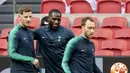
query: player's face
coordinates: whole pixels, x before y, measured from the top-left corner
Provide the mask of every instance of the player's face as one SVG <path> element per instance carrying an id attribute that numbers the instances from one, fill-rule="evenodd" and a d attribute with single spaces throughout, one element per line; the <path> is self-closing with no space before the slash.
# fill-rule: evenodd
<path id="1" fill-rule="evenodd" d="M 87 20 L 85 23 L 85 26 L 82 26 L 83 33 L 86 38 L 90 39 L 92 36 L 94 32 L 95 27 L 95 23 L 90 21 L 91 20 Z"/>
<path id="2" fill-rule="evenodd" d="M 49 17 L 49 25 L 54 29 L 58 29 L 56 28 L 60 25 L 61 19 L 61 14 L 57 12 L 53 12 Z"/>
<path id="3" fill-rule="evenodd" d="M 22 12 L 24 13 L 20 15 L 21 26 L 22 24 L 24 27 L 28 27 L 31 22 L 32 16 L 32 12 Z"/>

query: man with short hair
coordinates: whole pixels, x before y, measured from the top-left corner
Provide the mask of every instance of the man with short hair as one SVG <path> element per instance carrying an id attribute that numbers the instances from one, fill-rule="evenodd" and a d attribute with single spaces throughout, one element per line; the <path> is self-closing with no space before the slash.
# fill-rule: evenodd
<path id="1" fill-rule="evenodd" d="M 34 46 L 33 35 L 32 31 L 28 29 L 28 27 L 31 22 L 32 14 L 32 10 L 30 6 L 21 6 L 19 10 L 20 23 L 13 28 L 10 33 L 8 39 L 8 53 L 9 57 L 11 60 L 11 71 L 9 72 L 14 73 L 37 73 L 35 72 L 39 69 L 37 69 L 39 65 L 39 60 L 37 59 L 36 58 L 34 50 Z"/>
<path id="2" fill-rule="evenodd" d="M 66 47 L 65 50 L 62 62 L 62 67 L 65 73 L 94 73 L 92 72 L 97 73 L 102 73 L 99 69 L 95 63 L 94 51 L 95 49 L 94 44 L 90 39 L 92 36 L 94 32 L 95 27 L 95 23 L 93 19 L 90 17 L 84 17 L 86 18 L 82 19 L 81 23 L 82 31 L 82 35 L 76 37 L 72 39 L 68 42 Z"/>
<path id="3" fill-rule="evenodd" d="M 44 62 L 45 68 L 45 72 L 48 73 L 64 73 L 64 72 L 61 66 L 61 63 L 64 51 L 66 45 L 69 40 L 74 37 L 74 34 L 68 29 L 60 25 L 61 19 L 62 14 L 61 13 L 60 11 L 56 9 L 52 9 L 49 13 L 48 25 L 44 26 L 41 27 L 35 30 L 34 31 L 34 35 L 36 40 L 38 41 L 39 45 L 39 50 L 41 55 L 42 55 Z"/>

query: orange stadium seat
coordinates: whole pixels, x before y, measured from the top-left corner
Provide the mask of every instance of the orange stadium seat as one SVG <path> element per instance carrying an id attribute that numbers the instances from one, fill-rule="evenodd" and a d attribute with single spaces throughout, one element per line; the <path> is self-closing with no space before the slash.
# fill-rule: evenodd
<path id="1" fill-rule="evenodd" d="M 74 19 L 72 26 L 72 28 L 81 28 L 81 20 L 85 17 L 78 17 Z M 94 17 L 92 18 L 94 19 L 96 28 L 98 28 L 98 18 Z"/>
<path id="2" fill-rule="evenodd" d="M 121 9 L 122 5 L 121 7 L 121 0 L 98 0 L 97 11 L 99 13 L 121 13 L 122 10 Z"/>
<path id="3" fill-rule="evenodd" d="M 112 30 L 103 28 L 98 28 L 96 29 L 95 30 L 95 31 L 92 37 L 93 40 L 97 40 L 99 44 L 98 45 L 98 50 L 101 50 L 101 47 L 102 41 L 112 39 Z M 104 33 L 104 31 L 105 31 L 105 32 Z"/>
<path id="4" fill-rule="evenodd" d="M 36 17 L 32 17 L 31 24 L 29 26 L 30 29 L 34 29 L 40 27 L 40 19 Z M 19 22 L 20 21 L 18 16 L 15 21 L 14 26 L 16 26 Z"/>
<path id="5" fill-rule="evenodd" d="M 65 13 L 65 5 L 63 1 L 61 0 L 42 0 L 41 7 L 41 13 L 50 13 L 48 12 L 52 9 L 59 9 L 57 10 L 61 11 L 61 13 Z"/>
<path id="6" fill-rule="evenodd" d="M 71 0 L 70 5 L 71 6 L 70 9 L 71 13 L 93 13 L 93 11 L 90 4 L 85 0 Z"/>
<path id="7" fill-rule="evenodd" d="M 126 0 L 126 4 L 125 13 L 130 13 L 130 0 Z"/>
<path id="8" fill-rule="evenodd" d="M 61 25 L 64 27 L 69 28 L 70 21 L 69 18 L 65 17 L 62 17 L 61 20 Z"/>
<path id="9" fill-rule="evenodd" d="M 8 35 L 8 33 L 13 29 L 11 28 L 6 28 L 2 30 L 0 37 L 2 39 L 6 39 Z"/>
<path id="10" fill-rule="evenodd" d="M 0 55 L 7 55 L 8 54 L 7 51 L 7 40 L 5 39 L 0 39 Z"/>
<path id="11" fill-rule="evenodd" d="M 102 42 L 102 46 L 101 49 L 104 50 L 109 50 L 113 51 L 115 56 L 121 56 L 122 52 L 127 49 L 127 42 L 125 40 L 117 39 L 113 39 L 111 40 L 106 40 Z"/>
<path id="12" fill-rule="evenodd" d="M 127 28 L 127 18 L 123 17 L 106 17 L 108 18 L 104 18 L 101 26 L 103 28 L 107 28 L 112 30 L 113 34 L 112 33 L 114 39 L 116 32 L 116 30 L 124 28 Z"/>

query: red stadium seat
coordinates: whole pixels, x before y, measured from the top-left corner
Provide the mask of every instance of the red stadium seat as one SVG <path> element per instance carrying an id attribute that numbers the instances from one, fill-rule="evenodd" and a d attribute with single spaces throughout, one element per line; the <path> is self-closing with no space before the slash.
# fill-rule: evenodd
<path id="1" fill-rule="evenodd" d="M 112 30 L 103 28 L 99 28 L 95 29 L 95 31 L 92 37 L 94 39 L 112 39 Z"/>
<path id="2" fill-rule="evenodd" d="M 108 18 L 104 18 L 102 24 L 101 28 L 102 27 L 103 28 L 107 28 L 112 30 L 113 34 L 113 39 L 115 36 L 116 30 L 123 28 L 127 28 L 127 19 L 124 17 L 106 17 Z"/>
<path id="3" fill-rule="evenodd" d="M 122 9 L 121 11 L 121 1 L 119 0 L 98 0 L 97 11 L 99 13 L 121 13 Z"/>
<path id="4" fill-rule="evenodd" d="M 73 35 L 77 36 L 81 35 L 82 31 L 81 28 L 70 28 L 70 30 L 75 34 Z"/>
<path id="5" fill-rule="evenodd" d="M 72 28 L 81 28 L 81 20 L 85 17 L 78 17 L 74 19 L 72 26 Z M 98 19 L 95 17 L 93 17 L 93 18 L 95 22 L 95 27 L 98 28 Z"/>
<path id="6" fill-rule="evenodd" d="M 34 29 L 40 27 L 40 19 L 36 17 L 32 17 L 31 23 L 28 27 L 31 29 Z M 19 20 L 20 22 L 19 17 L 17 17 L 14 25 L 15 27 L 18 23 L 19 25 Z"/>
<path id="7" fill-rule="evenodd" d="M 65 17 L 62 17 L 61 20 L 61 25 L 64 27 L 69 28 L 69 24 L 70 24 L 69 18 Z"/>
<path id="8" fill-rule="evenodd" d="M 98 45 L 98 50 L 101 50 L 101 47 L 102 41 L 112 39 L 112 30 L 103 28 L 97 28 L 99 29 L 95 29 L 95 31 L 92 37 L 93 40 L 97 40 L 99 44 Z M 104 31 L 105 31 L 105 32 L 104 33 Z"/>
<path id="9" fill-rule="evenodd" d="M 0 55 L 7 55 L 8 54 L 7 51 L 7 40 L 5 39 L 0 39 Z"/>
<path id="10" fill-rule="evenodd" d="M 130 0 L 126 0 L 126 4 L 125 13 L 130 13 Z"/>
<path id="11" fill-rule="evenodd" d="M 8 33 L 13 29 L 11 28 L 6 28 L 2 30 L 0 38 L 2 39 L 6 39 L 8 35 Z"/>
<path id="12" fill-rule="evenodd" d="M 71 0 L 65 0 L 68 6 L 70 5 Z"/>
<path id="13" fill-rule="evenodd" d="M 8 56 L 8 51 L 4 49 L 0 49 L 0 56 Z"/>
<path id="14" fill-rule="evenodd" d="M 128 28 L 124 29 L 121 29 L 116 31 L 116 35 L 115 38 L 118 39 L 126 40 L 127 42 L 127 49 L 124 51 L 130 50 L 130 36 L 129 32 L 130 34 L 130 29 Z"/>
<path id="15" fill-rule="evenodd" d="M 95 47 L 95 51 L 98 50 L 99 50 L 98 44 L 99 45 L 97 40 L 92 39 L 93 42 Z"/>
<path id="16" fill-rule="evenodd" d="M 7 40 L 5 39 L 0 39 L 0 49 L 3 49 L 7 50 Z"/>
<path id="17" fill-rule="evenodd" d="M 93 11 L 90 4 L 85 0 L 71 0 L 70 4 L 71 8 L 70 6 L 71 13 L 93 13 Z"/>
<path id="18" fill-rule="evenodd" d="M 130 35 L 129 32 L 130 34 L 130 29 L 128 28 L 124 28 L 126 29 L 121 29 L 116 31 L 116 37 L 114 38 L 119 39 L 130 39 Z"/>
<path id="19" fill-rule="evenodd" d="M 127 0 L 122 0 L 122 2 L 126 3 Z"/>
<path id="20" fill-rule="evenodd" d="M 127 26 L 127 18 L 123 17 L 106 17 L 108 18 L 104 18 L 103 21 L 102 26 L 103 28 L 112 27 L 122 28 L 126 28 Z"/>
<path id="21" fill-rule="evenodd" d="M 61 11 L 61 13 L 65 13 L 65 5 L 63 1 L 61 0 L 42 0 L 41 7 L 41 13 L 50 13 L 48 12 L 52 9 L 59 9 L 57 10 Z"/>
<path id="22" fill-rule="evenodd" d="M 113 52 L 110 50 L 101 50 L 99 51 L 95 51 L 95 56 L 114 56 L 114 52 Z"/>
<path id="23" fill-rule="evenodd" d="M 102 45 L 101 49 L 104 50 L 109 50 L 113 51 L 115 56 L 120 56 L 124 50 L 125 51 L 127 48 L 127 42 L 124 40 L 117 39 L 114 39 L 110 40 L 106 40 L 102 42 Z"/>
<path id="24" fill-rule="evenodd" d="M 130 56 L 130 50 L 128 50 L 123 52 L 122 51 L 122 56 Z"/>

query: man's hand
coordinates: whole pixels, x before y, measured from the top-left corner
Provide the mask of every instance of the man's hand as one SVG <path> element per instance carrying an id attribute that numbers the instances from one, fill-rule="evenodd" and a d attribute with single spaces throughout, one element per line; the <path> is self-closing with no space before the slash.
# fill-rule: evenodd
<path id="1" fill-rule="evenodd" d="M 36 67 L 34 68 L 38 68 L 39 64 L 39 60 L 37 59 L 36 59 L 31 63 Z"/>

